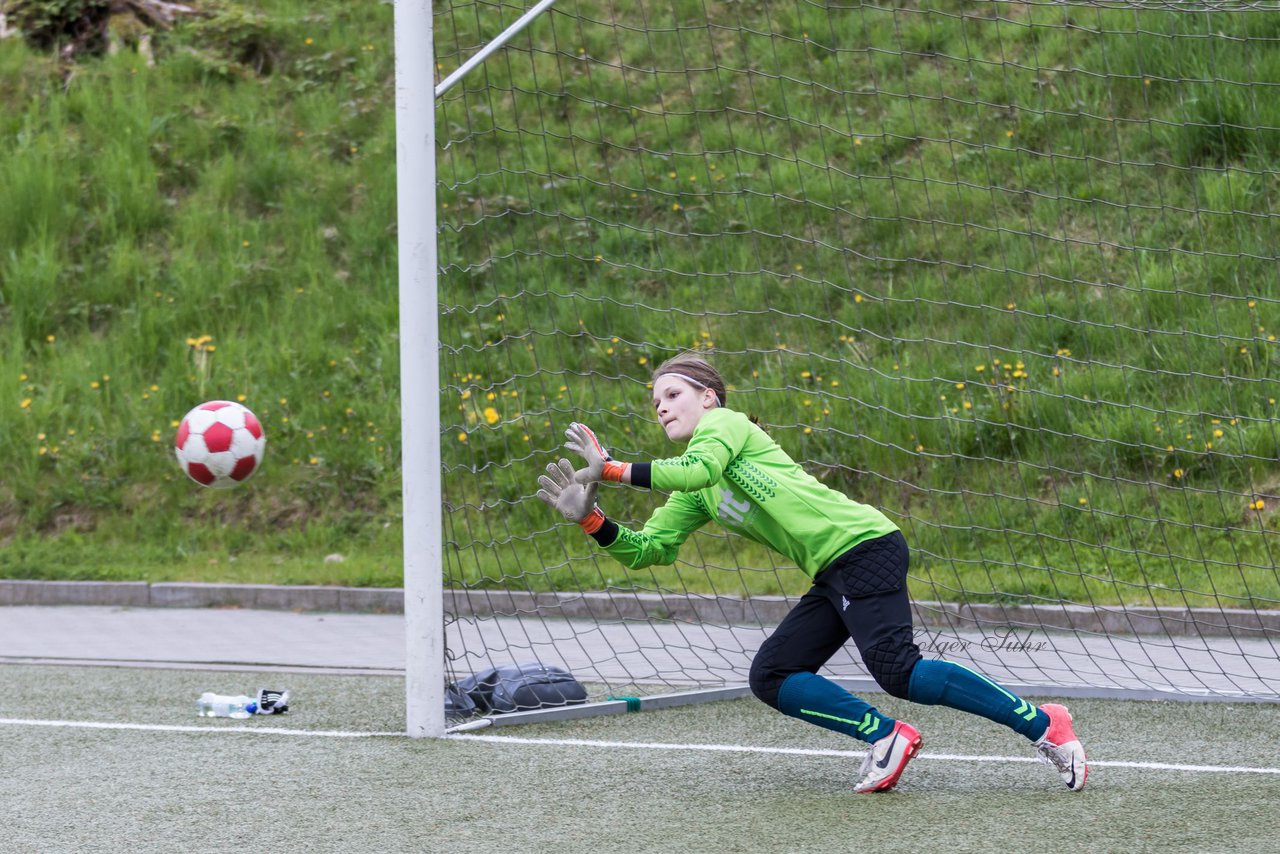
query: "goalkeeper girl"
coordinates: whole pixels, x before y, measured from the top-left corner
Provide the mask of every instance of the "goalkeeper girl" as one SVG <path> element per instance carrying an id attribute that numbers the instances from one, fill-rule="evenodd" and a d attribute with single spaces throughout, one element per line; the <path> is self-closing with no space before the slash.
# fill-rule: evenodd
<path id="1" fill-rule="evenodd" d="M 1081 791 L 1088 775 L 1085 754 L 1065 706 L 1050 703 L 1037 708 L 979 673 L 949 661 L 923 659 L 914 639 L 906 581 L 909 557 L 908 545 L 896 525 L 875 508 L 854 501 L 814 479 L 747 416 L 726 407 L 726 384 L 713 366 L 696 355 L 680 355 L 662 364 L 653 375 L 653 403 L 659 422 L 671 441 L 688 445 L 680 456 L 648 462 L 613 462 L 588 427 L 575 423 L 567 431 L 565 448 L 584 457 L 586 466 L 577 470 L 564 458 L 548 466 L 537 496 L 584 529 L 604 550 L 630 569 L 673 563 L 682 543 L 709 520 L 776 550 L 814 579 L 812 586 L 758 650 L 750 670 L 750 688 L 760 700 L 789 716 L 854 737 L 871 745 L 853 790 L 859 793 L 891 790 L 923 742 L 916 727 L 893 719 L 816 672 L 852 637 L 869 672 L 888 694 L 917 703 L 948 706 L 1001 723 L 1030 740 L 1043 761 L 1055 767 L 1070 790 Z M 655 511 L 640 531 L 629 530 L 608 519 L 596 504 L 597 485 L 603 480 L 671 492 L 669 500 Z"/>

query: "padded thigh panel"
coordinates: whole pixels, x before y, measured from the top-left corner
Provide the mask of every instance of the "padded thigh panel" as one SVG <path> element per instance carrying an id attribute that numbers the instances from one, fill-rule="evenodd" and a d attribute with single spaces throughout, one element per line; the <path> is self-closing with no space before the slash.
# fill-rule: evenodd
<path id="1" fill-rule="evenodd" d="M 859 544 L 836 559 L 820 575 L 821 582 L 854 599 L 898 591 L 905 584 L 910 554 L 901 533 L 895 533 Z"/>

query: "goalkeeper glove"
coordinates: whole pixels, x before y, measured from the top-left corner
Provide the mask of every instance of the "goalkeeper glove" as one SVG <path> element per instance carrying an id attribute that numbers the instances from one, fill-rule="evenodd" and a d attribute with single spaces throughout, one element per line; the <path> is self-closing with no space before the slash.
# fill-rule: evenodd
<path id="1" fill-rule="evenodd" d="M 538 480 L 541 487 L 536 494 L 539 499 L 560 513 L 567 522 L 581 523 L 599 512 L 596 506 L 597 482 L 592 482 L 585 485 L 575 482 L 573 465 L 566 459 L 561 459 L 546 466 L 546 474 L 540 476 Z"/>
<path id="2" fill-rule="evenodd" d="M 573 422 L 565 432 L 568 441 L 564 444 L 565 449 L 578 454 L 587 462 L 586 467 L 574 472 L 574 480 L 582 485 L 604 481 L 620 482 L 629 465 L 615 462 L 603 447 L 592 430 L 584 424 Z"/>

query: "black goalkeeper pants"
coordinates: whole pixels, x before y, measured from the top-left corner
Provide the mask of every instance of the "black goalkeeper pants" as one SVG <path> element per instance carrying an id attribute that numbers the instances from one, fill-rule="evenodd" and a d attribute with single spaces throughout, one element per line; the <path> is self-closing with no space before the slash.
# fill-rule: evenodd
<path id="1" fill-rule="evenodd" d="M 815 577 L 814 584 L 759 649 L 750 668 L 750 685 L 755 696 L 777 709 L 778 692 L 785 679 L 796 672 L 816 673 L 851 637 L 871 675 L 885 691 L 896 697 L 906 698 L 912 670 L 921 656 L 913 637 L 912 617 L 906 581 L 910 553 L 902 532 L 895 532 L 860 544 L 841 555 Z"/>

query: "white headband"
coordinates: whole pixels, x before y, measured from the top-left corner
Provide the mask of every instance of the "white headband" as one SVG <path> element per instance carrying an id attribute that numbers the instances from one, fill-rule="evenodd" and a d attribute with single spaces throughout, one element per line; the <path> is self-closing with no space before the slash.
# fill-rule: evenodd
<path id="1" fill-rule="evenodd" d="M 678 372 L 665 372 L 659 376 L 672 376 L 683 380 L 695 386 L 705 389 L 711 388 L 708 385 L 689 376 Z M 714 391 L 718 405 L 723 406 L 724 404 L 719 393 Z"/>

